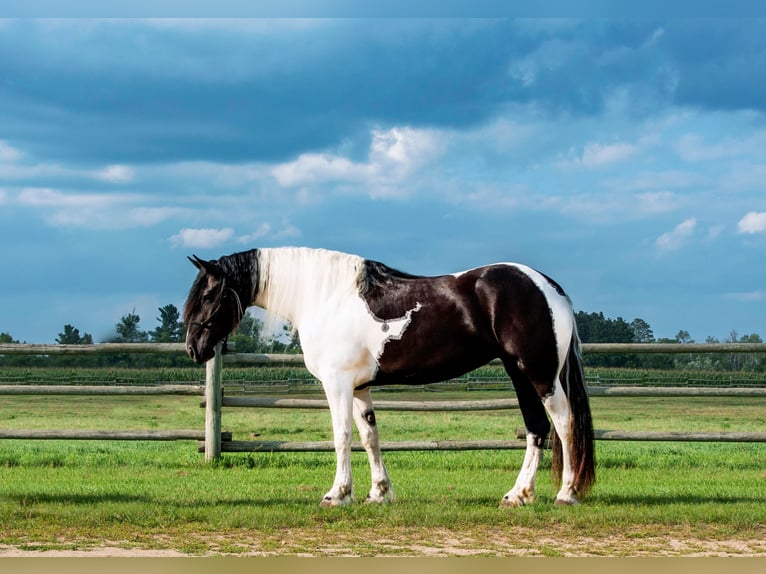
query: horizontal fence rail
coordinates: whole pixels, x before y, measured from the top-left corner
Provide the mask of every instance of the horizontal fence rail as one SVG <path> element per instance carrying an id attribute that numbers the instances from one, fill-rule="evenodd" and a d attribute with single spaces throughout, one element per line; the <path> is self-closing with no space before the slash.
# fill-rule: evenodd
<path id="1" fill-rule="evenodd" d="M 0 429 L 0 439 L 54 440 L 114 440 L 137 441 L 163 441 L 190 440 L 205 441 L 205 430 L 80 430 L 8 430 Z M 222 441 L 231 441 L 232 433 L 221 434 Z"/>
<path id="2" fill-rule="evenodd" d="M 91 396 L 108 395 L 200 395 L 204 393 L 204 385 L 170 385 L 166 384 L 150 385 L 53 385 L 25 384 L 6 384 L 0 385 L 0 395 L 87 395 Z"/>
<path id="3" fill-rule="evenodd" d="M 123 353 L 136 354 L 182 354 L 186 352 L 185 343 L 107 343 L 76 345 L 8 343 L 0 343 L 0 355 L 9 354 L 42 355 L 78 355 Z M 766 353 L 766 343 L 582 343 L 582 353 L 622 353 L 626 354 L 669 353 L 673 354 L 684 353 Z M 303 364 L 303 354 L 272 354 L 231 352 L 224 355 L 224 362 L 234 364 Z M 235 348 L 234 343 L 229 343 L 229 348 Z"/>
<path id="4" fill-rule="evenodd" d="M 206 384 L 114 385 L 70 385 L 0 384 L 0 395 L 24 394 L 31 395 L 151 395 L 168 394 L 205 396 L 201 404 L 206 410 L 205 430 L 135 431 L 36 430 L 27 431 L 0 430 L 0 438 L 20 438 L 50 440 L 199 440 L 198 447 L 208 460 L 219 457 L 221 452 L 248 452 L 269 451 L 298 452 L 335 450 L 332 442 L 234 441 L 231 433 L 220 432 L 221 406 L 273 408 L 327 409 L 327 402 L 319 399 L 295 399 L 230 396 L 223 396 L 220 368 L 224 365 L 303 365 L 303 356 L 298 354 L 270 354 L 228 353 L 223 356 L 219 353 L 206 365 Z M 90 345 L 56 345 L 0 344 L 0 355 L 81 355 L 135 353 L 154 354 L 185 354 L 184 343 L 106 343 Z M 584 353 L 736 353 L 766 353 L 766 343 L 725 343 L 683 344 L 661 343 L 594 343 L 581 345 Z M 693 396 L 727 396 L 766 397 L 766 388 L 603 386 L 591 386 L 589 391 L 592 396 L 626 397 L 637 396 L 670 397 Z M 595 438 L 599 440 L 766 442 L 766 433 L 723 432 L 719 433 L 595 430 Z M 519 408 L 515 398 L 485 401 L 376 401 L 376 409 L 414 411 L 481 411 Z M 439 440 L 435 441 L 405 441 L 381 444 L 382 450 L 447 450 L 522 449 L 527 447 L 524 440 L 506 441 Z M 354 443 L 353 450 L 362 450 L 361 444 Z"/>

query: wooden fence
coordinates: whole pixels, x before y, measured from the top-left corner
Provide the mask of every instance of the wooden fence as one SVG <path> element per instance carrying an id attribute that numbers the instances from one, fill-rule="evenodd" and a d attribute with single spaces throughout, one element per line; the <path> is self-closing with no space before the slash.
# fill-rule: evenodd
<path id="1" fill-rule="evenodd" d="M 206 363 L 206 385 L 154 385 L 150 386 L 122 385 L 0 385 L 0 394 L 90 395 L 145 394 L 205 395 L 200 405 L 205 408 L 205 430 L 135 431 L 32 431 L 0 430 L 0 439 L 125 440 L 197 440 L 207 460 L 218 458 L 222 452 L 285 451 L 291 452 L 333 451 L 332 442 L 232 441 L 232 435 L 221 431 L 221 411 L 223 406 L 236 407 L 326 409 L 328 404 L 324 400 L 253 397 L 223 397 L 221 372 L 224 364 L 256 365 L 273 364 L 304 364 L 302 355 L 252 354 L 234 353 L 222 355 L 219 347 L 214 358 Z M 124 353 L 185 353 L 183 343 L 141 343 L 121 344 L 111 343 L 92 345 L 50 345 L 0 344 L 0 354 L 53 355 L 78 355 Z M 583 344 L 583 353 L 766 353 L 766 344 Z M 683 432 L 612 431 L 596 430 L 596 440 L 762 442 L 766 442 L 766 432 L 687 433 Z M 766 388 L 716 388 L 611 386 L 590 388 L 591 396 L 733 396 L 766 397 Z M 441 411 L 478 411 L 519 408 L 515 398 L 485 401 L 376 401 L 376 410 Z M 382 450 L 448 450 L 523 449 L 527 444 L 522 440 L 464 441 L 407 441 L 381 444 Z M 523 429 L 519 429 L 516 437 L 523 440 Z M 353 448 L 360 451 L 361 445 L 355 444 Z"/>

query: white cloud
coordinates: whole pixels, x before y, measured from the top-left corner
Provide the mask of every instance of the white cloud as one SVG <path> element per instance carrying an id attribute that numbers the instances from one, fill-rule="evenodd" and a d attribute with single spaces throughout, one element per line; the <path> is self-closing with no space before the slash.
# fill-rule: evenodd
<path id="1" fill-rule="evenodd" d="M 585 167 L 597 167 L 622 161 L 634 154 L 638 150 L 637 146 L 630 144 L 620 143 L 608 145 L 597 143 L 593 143 L 585 146 L 581 159 L 582 163 Z"/>
<path id="2" fill-rule="evenodd" d="M 51 188 L 25 188 L 16 195 L 16 204 L 40 211 L 47 223 L 54 226 L 77 227 L 92 229 L 123 229 L 152 226 L 173 218 L 180 218 L 196 212 L 186 207 L 140 205 L 148 199 L 139 194 L 73 193 L 67 193 Z"/>
<path id="3" fill-rule="evenodd" d="M 133 168 L 123 165 L 111 165 L 95 173 L 95 177 L 100 180 L 115 183 L 126 183 L 133 180 L 135 173 Z"/>
<path id="4" fill-rule="evenodd" d="M 675 145 L 676 152 L 682 160 L 690 163 L 715 161 L 730 158 L 753 158 L 760 159 L 766 151 L 766 130 L 759 130 L 745 136 L 722 138 L 718 137 L 715 143 L 707 143 L 699 133 L 688 133 L 680 138 Z"/>
<path id="5" fill-rule="evenodd" d="M 664 36 L 665 32 L 663 28 L 656 28 L 653 32 L 648 39 L 644 42 L 643 46 L 644 48 L 649 47 L 655 46 L 660 40 Z"/>
<path id="6" fill-rule="evenodd" d="M 272 173 L 281 186 L 288 187 L 322 183 L 332 181 L 361 181 L 368 177 L 371 169 L 366 165 L 353 162 L 345 158 L 328 154 L 302 154 L 294 161 L 276 166 L 272 169 Z"/>
<path id="7" fill-rule="evenodd" d="M 596 142 L 586 144 L 583 148 L 582 153 L 578 153 L 577 148 L 570 148 L 569 152 L 565 156 L 554 163 L 555 166 L 562 169 L 581 168 L 598 168 L 621 162 L 636 154 L 640 150 L 640 145 L 624 143 L 604 144 Z"/>
<path id="8" fill-rule="evenodd" d="M 181 217 L 193 211 L 187 208 L 167 207 L 136 207 L 131 209 L 127 213 L 127 221 L 131 226 L 146 227 L 152 226 L 175 217 Z"/>
<path id="9" fill-rule="evenodd" d="M 6 141 L 0 139 L 0 162 L 10 163 L 16 161 L 21 158 L 21 153 L 17 150 L 9 145 Z"/>
<path id="10" fill-rule="evenodd" d="M 124 194 L 104 194 L 66 193 L 50 188 L 25 188 L 18 195 L 18 202 L 23 205 L 33 207 L 77 207 L 81 208 L 88 207 L 92 208 L 110 206 L 135 201 L 138 197 Z"/>
<path id="11" fill-rule="evenodd" d="M 371 197 L 378 197 L 402 194 L 401 188 L 394 185 L 401 182 L 441 155 L 444 148 L 443 137 L 432 131 L 415 129 L 407 127 L 395 127 L 388 130 L 373 130 L 367 162 L 354 162 L 343 156 L 326 153 L 303 154 L 294 161 L 277 165 L 272 168 L 271 173 L 282 187 L 293 187 L 317 185 L 332 182 L 336 183 L 359 184 Z"/>
<path id="12" fill-rule="evenodd" d="M 678 200 L 675 194 L 665 191 L 660 192 L 650 192 L 638 194 L 635 196 L 637 200 L 637 207 L 639 211 L 644 214 L 653 214 L 670 212 L 677 208 L 678 204 Z"/>
<path id="13" fill-rule="evenodd" d="M 257 240 L 266 237 L 277 240 L 287 239 L 302 235 L 299 229 L 287 221 L 283 221 L 280 227 L 276 229 L 270 224 L 265 222 L 260 225 L 254 232 L 237 237 L 237 242 L 241 244 L 251 244 Z"/>
<path id="14" fill-rule="evenodd" d="M 261 238 L 268 236 L 271 231 L 271 225 L 264 222 L 253 232 L 249 234 L 243 235 L 237 238 L 237 242 L 243 244 L 248 244 L 253 242 Z"/>
<path id="15" fill-rule="evenodd" d="M 724 294 L 724 298 L 740 302 L 758 302 L 764 299 L 764 290 L 755 290 L 748 292 L 733 292 Z"/>
<path id="16" fill-rule="evenodd" d="M 400 128 L 396 127 L 386 131 L 373 130 L 369 156 L 370 164 L 375 167 L 376 172 L 392 167 L 396 169 L 399 177 L 406 175 L 440 155 L 441 149 L 439 138 L 435 132 L 404 127 Z"/>
<path id="17" fill-rule="evenodd" d="M 744 216 L 738 223 L 738 229 L 740 233 L 754 234 L 766 232 L 766 212 L 759 212 L 751 211 Z"/>
<path id="18" fill-rule="evenodd" d="M 232 238 L 235 231 L 231 228 L 216 229 L 212 228 L 200 228 L 196 229 L 190 228 L 184 228 L 170 238 L 170 242 L 174 247 L 203 248 L 208 248 L 215 247 L 227 241 Z"/>
<path id="19" fill-rule="evenodd" d="M 673 251 L 682 248 L 688 239 L 693 235 L 697 223 L 695 218 L 689 218 L 678 225 L 672 230 L 659 236 L 655 241 L 655 245 L 662 251 Z"/>

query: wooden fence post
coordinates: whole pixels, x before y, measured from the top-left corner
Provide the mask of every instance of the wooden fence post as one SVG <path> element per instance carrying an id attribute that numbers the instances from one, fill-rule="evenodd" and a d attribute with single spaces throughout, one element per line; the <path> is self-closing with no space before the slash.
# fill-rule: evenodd
<path id="1" fill-rule="evenodd" d="M 214 357 L 206 363 L 206 382 L 205 389 L 206 411 L 205 434 L 205 461 L 212 461 L 221 457 L 221 415 L 222 393 L 222 378 L 221 374 L 223 365 L 222 346 L 220 342 L 216 347 Z"/>

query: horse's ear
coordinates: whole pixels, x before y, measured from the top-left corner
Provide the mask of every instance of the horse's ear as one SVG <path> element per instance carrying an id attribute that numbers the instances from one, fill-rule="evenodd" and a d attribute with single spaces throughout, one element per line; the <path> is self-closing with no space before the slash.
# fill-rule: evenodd
<path id="1" fill-rule="evenodd" d="M 207 261 L 202 259 L 195 255 L 192 257 L 187 257 L 196 268 L 216 277 L 221 276 L 221 270 L 219 266 L 213 261 Z"/>

